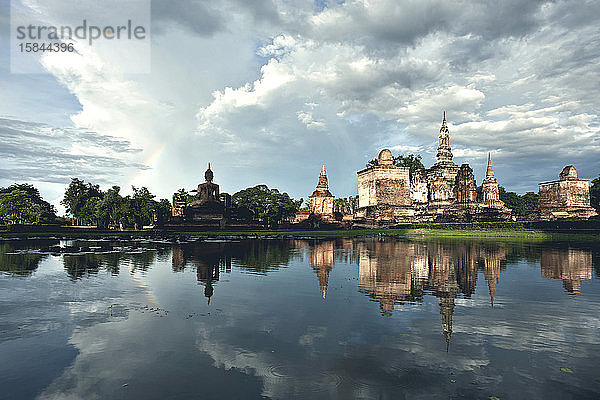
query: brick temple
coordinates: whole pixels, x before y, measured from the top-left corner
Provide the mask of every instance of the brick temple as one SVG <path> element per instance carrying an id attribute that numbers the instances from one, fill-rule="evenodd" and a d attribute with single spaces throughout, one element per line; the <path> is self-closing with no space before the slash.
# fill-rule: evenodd
<path id="1" fill-rule="evenodd" d="M 477 187 L 472 168 L 466 163 L 459 166 L 454 163 L 450 142 L 450 137 L 445 112 L 439 134 L 439 141 L 435 163 L 430 168 L 416 171 L 411 174 L 409 168 L 395 166 L 391 151 L 387 149 L 380 151 L 376 165 L 357 172 L 358 182 L 359 205 L 354 217 L 357 222 L 369 225 L 434 221 L 444 220 L 461 221 L 486 220 L 505 220 L 511 218 L 511 212 L 499 198 L 499 186 L 493 170 L 489 153 L 486 177 L 483 183 L 483 198 L 478 200 Z"/>
<path id="2" fill-rule="evenodd" d="M 587 219 L 598 214 L 590 205 L 590 197 L 589 180 L 583 180 L 578 178 L 576 168 L 571 165 L 565 167 L 559 175 L 560 179 L 556 181 L 541 183 L 539 185 L 539 205 L 540 219 L 547 220 L 552 220 L 565 218 L 572 219 Z"/>

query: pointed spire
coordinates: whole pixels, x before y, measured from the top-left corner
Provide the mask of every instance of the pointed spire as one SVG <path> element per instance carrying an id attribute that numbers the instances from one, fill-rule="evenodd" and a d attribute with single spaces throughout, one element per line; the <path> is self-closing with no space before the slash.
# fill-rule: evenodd
<path id="1" fill-rule="evenodd" d="M 446 112 L 444 111 L 442 124 L 440 129 L 439 142 L 438 149 L 436 157 L 436 164 L 452 164 L 452 160 L 453 156 L 449 142 L 449 132 L 446 120 Z"/>
<path id="2" fill-rule="evenodd" d="M 491 153 L 488 153 L 488 161 L 486 175 L 486 179 L 491 179 L 495 178 L 491 162 Z"/>
<path id="3" fill-rule="evenodd" d="M 442 124 L 440 129 L 440 133 L 443 134 L 449 134 L 449 131 L 447 126 L 446 115 L 446 111 L 444 111 L 443 114 L 443 119 Z"/>
<path id="4" fill-rule="evenodd" d="M 318 180 L 317 186 L 317 190 L 325 191 L 328 190 L 328 181 L 325 168 L 325 165 L 323 165 Z"/>

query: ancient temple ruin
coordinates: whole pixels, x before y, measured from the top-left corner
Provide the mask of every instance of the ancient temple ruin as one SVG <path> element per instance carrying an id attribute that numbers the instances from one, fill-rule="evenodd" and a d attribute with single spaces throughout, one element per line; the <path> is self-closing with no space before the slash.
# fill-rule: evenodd
<path id="1" fill-rule="evenodd" d="M 398 221 L 411 221 L 414 215 L 410 193 L 410 183 L 409 168 L 395 166 L 391 150 L 383 149 L 379 154 L 376 165 L 364 169 L 358 172 L 358 184 L 359 204 L 354 218 L 361 218 L 374 221 L 378 223 L 388 223 Z"/>
<path id="2" fill-rule="evenodd" d="M 539 185 L 539 204 L 540 218 L 544 220 L 551 220 L 567 218 L 572 219 L 587 219 L 598 214 L 590 205 L 590 197 L 589 180 L 583 180 L 578 178 L 576 168 L 571 165 L 565 167 L 560 174 L 560 180 L 556 181 L 541 183 Z"/>
<path id="3" fill-rule="evenodd" d="M 437 151 L 435 164 L 430 168 L 424 171 L 427 182 L 432 182 L 436 181 L 438 185 L 430 185 L 429 190 L 429 197 L 438 201 L 452 203 L 456 197 L 455 190 L 456 177 L 459 171 L 459 167 L 453 162 L 453 156 L 450 145 L 450 140 L 449 131 L 446 120 L 446 114 L 444 113 L 442 124 L 440 129 L 438 150 Z"/>
<path id="4" fill-rule="evenodd" d="M 323 219 L 332 219 L 333 215 L 334 197 L 328 189 L 328 183 L 325 166 L 323 166 L 319 176 L 317 185 L 315 191 L 309 197 L 309 209 L 312 214 Z"/>
<path id="5" fill-rule="evenodd" d="M 488 164 L 486 178 L 483 183 L 483 198 L 478 200 L 477 187 L 472 168 L 467 164 L 458 165 L 454 163 L 450 143 L 450 137 L 445 112 L 439 134 L 439 141 L 435 164 L 428 169 L 418 170 L 411 173 L 408 167 L 399 167 L 394 165 L 394 158 L 388 148 L 381 151 L 375 165 L 358 172 L 359 207 L 355 217 L 358 221 L 370 225 L 446 220 L 464 221 L 479 220 L 503 220 L 511 217 L 511 212 L 499 198 L 499 187 L 492 168 L 490 155 L 488 155 Z"/>
<path id="6" fill-rule="evenodd" d="M 219 190 L 219 185 L 213 182 L 214 175 L 209 163 L 204 175 L 206 181 L 198 185 L 197 189 L 190 192 L 195 192 L 194 200 L 188 203 L 184 195 L 176 192 L 173 196 L 173 202 L 171 223 L 183 223 L 206 226 L 224 227 L 225 221 L 225 203 L 222 201 Z"/>

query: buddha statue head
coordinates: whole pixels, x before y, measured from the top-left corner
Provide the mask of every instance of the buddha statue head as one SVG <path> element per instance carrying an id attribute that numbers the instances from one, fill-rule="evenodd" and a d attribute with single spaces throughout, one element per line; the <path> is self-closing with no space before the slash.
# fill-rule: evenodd
<path id="1" fill-rule="evenodd" d="M 205 181 L 208 182 L 212 182 L 214 176 L 212 171 L 210 167 L 210 163 L 208 163 L 208 168 L 205 172 L 204 177 L 205 175 Z"/>

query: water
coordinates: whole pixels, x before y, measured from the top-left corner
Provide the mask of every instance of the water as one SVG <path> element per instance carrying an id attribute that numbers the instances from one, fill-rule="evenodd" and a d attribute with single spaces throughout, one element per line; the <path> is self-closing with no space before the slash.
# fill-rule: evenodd
<path id="1" fill-rule="evenodd" d="M 164 399 L 179 398 L 212 399 L 292 398 L 385 399 L 477 398 L 524 399 L 600 399 L 600 247 L 598 243 L 512 243 L 488 241 L 408 241 L 384 239 L 191 241 L 186 243 L 34 240 L 0 241 L 0 399 Z"/>

